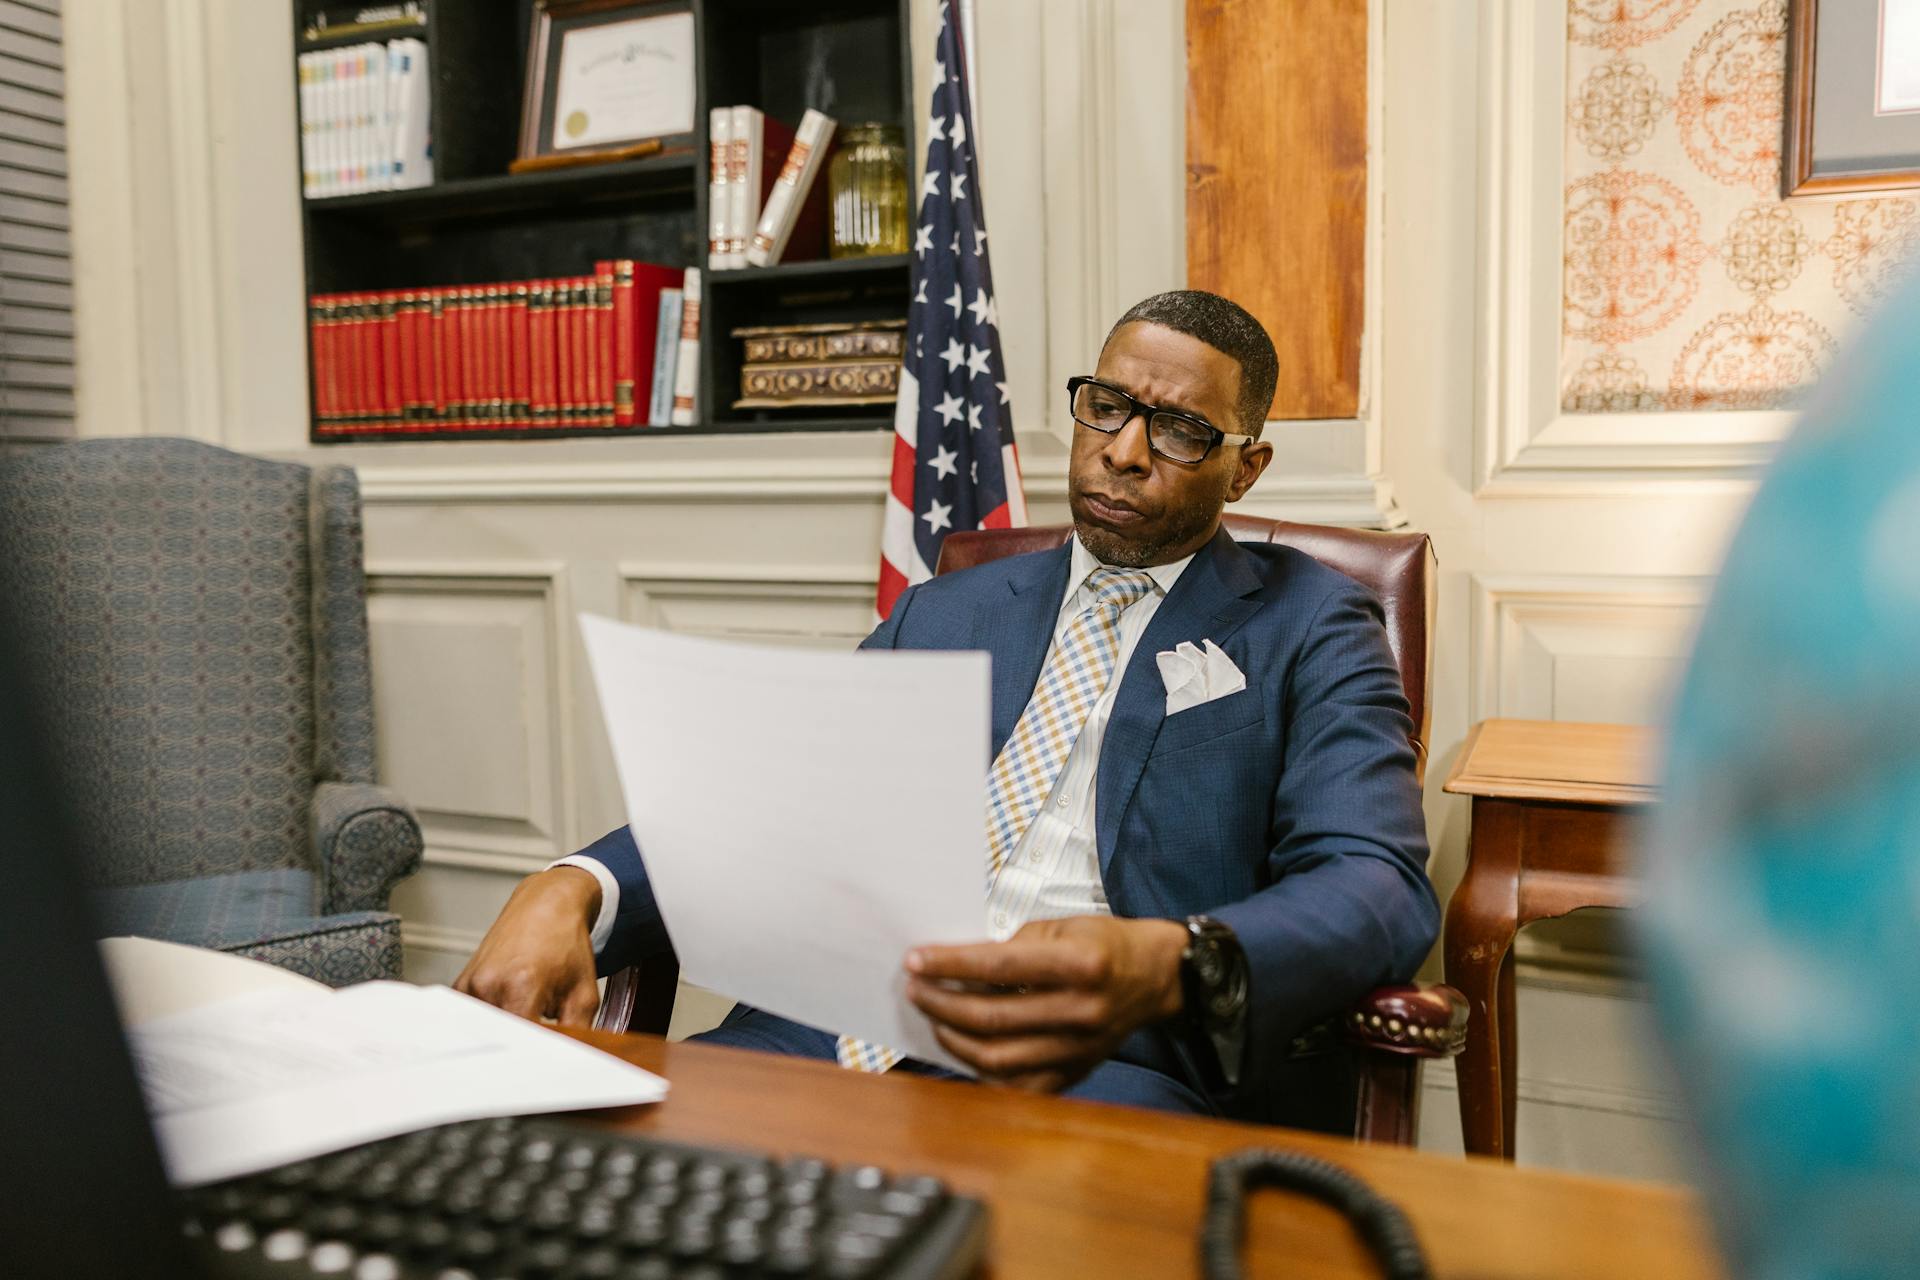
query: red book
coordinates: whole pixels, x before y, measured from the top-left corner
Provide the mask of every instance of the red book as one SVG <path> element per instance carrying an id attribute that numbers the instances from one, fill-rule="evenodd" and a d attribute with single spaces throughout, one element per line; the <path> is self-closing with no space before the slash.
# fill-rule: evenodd
<path id="1" fill-rule="evenodd" d="M 463 309 L 460 290 L 447 289 L 443 298 L 443 318 L 444 392 L 447 404 L 444 424 L 452 428 L 462 425 L 464 410 L 464 352 L 462 343 Z"/>
<path id="2" fill-rule="evenodd" d="M 327 319 L 329 305 L 326 295 L 310 296 L 309 309 L 310 378 L 314 425 L 323 434 L 331 423 L 332 411 L 328 380 L 328 364 L 326 346 L 328 336 Z"/>
<path id="3" fill-rule="evenodd" d="M 635 409 L 634 425 L 646 426 L 652 394 L 659 312 L 659 296 L 662 289 L 681 287 L 685 269 L 635 261 L 632 265 L 633 287 L 633 327 L 631 347 L 635 371 L 633 398 Z"/>
<path id="4" fill-rule="evenodd" d="M 490 285 L 474 289 L 469 326 L 474 375 L 471 381 L 471 398 L 473 402 L 473 426 L 484 427 L 492 423 L 494 411 L 493 397 L 495 384 L 493 362 L 494 355 L 491 337 L 491 315 L 492 297 Z"/>
<path id="5" fill-rule="evenodd" d="M 398 363 L 399 418 L 410 427 L 418 417 L 418 389 L 417 385 L 418 357 L 416 325 L 417 296 L 411 291 L 404 291 L 399 294 L 396 304 Z"/>
<path id="6" fill-rule="evenodd" d="M 634 260 L 618 259 L 613 264 L 612 302 L 613 426 L 630 427 L 636 423 L 635 394 L 637 355 L 634 339 L 635 321 Z"/>
<path id="7" fill-rule="evenodd" d="M 348 295 L 346 306 L 346 333 L 348 353 L 347 366 L 350 420 L 356 428 L 363 429 L 371 423 L 369 387 L 370 383 L 367 334 L 368 326 L 368 304 L 365 294 Z"/>
<path id="8" fill-rule="evenodd" d="M 530 292 L 527 283 L 516 283 L 512 286 L 508 315 L 508 346 L 510 358 L 509 400 L 509 421 L 515 428 L 525 429 L 531 426 L 530 323 Z"/>
<path id="9" fill-rule="evenodd" d="M 552 283 L 553 295 L 553 312 L 551 323 L 554 346 L 554 381 L 552 390 L 553 422 L 555 426 L 569 426 L 573 424 L 574 410 L 572 379 L 572 353 L 569 328 L 572 304 L 572 281 L 565 278 L 555 278 Z"/>
<path id="10" fill-rule="evenodd" d="M 528 282 L 527 334 L 529 389 L 527 418 L 529 427 L 544 427 L 544 363 L 545 355 L 542 336 L 545 312 L 544 282 L 538 279 Z"/>
<path id="11" fill-rule="evenodd" d="M 612 299 L 613 273 L 611 260 L 595 262 L 591 279 L 587 320 L 587 343 L 589 358 L 592 424 L 596 426 L 609 426 L 613 423 L 615 399 L 612 360 Z"/>
<path id="12" fill-rule="evenodd" d="M 574 425 L 593 425 L 596 414 L 592 391 L 593 371 L 588 344 L 588 321 L 592 296 L 592 277 L 584 276 L 573 279 L 568 331 L 571 377 L 570 395 L 574 406 Z"/>
<path id="13" fill-rule="evenodd" d="M 491 421 L 497 427 L 506 425 L 511 416 L 511 376 L 509 342 L 509 315 L 511 294 L 509 286 L 502 284 L 491 288 L 488 311 L 490 344 L 492 349 Z"/>
<path id="14" fill-rule="evenodd" d="M 481 338 L 482 320 L 482 291 L 469 288 L 461 290 L 461 332 L 463 384 L 462 389 L 462 426 L 470 429 L 482 425 L 485 369 Z"/>
<path id="15" fill-rule="evenodd" d="M 397 292 L 384 290 L 379 296 L 379 307 L 380 410 L 382 427 L 392 429 L 398 425 L 400 394 L 398 377 L 400 365 L 398 341 Z"/>
<path id="16" fill-rule="evenodd" d="M 443 341 L 443 298 L 441 289 L 432 289 L 423 294 L 422 313 L 422 337 L 421 350 L 423 418 L 437 427 L 444 422 L 444 379 L 445 357 Z"/>

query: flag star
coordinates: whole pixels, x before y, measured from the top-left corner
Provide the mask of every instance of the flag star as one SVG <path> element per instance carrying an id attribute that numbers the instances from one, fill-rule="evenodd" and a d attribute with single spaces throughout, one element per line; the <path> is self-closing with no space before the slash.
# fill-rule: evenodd
<path id="1" fill-rule="evenodd" d="M 946 117 L 942 116 L 932 116 L 928 135 L 929 141 L 944 140 L 944 124 Z"/>
<path id="2" fill-rule="evenodd" d="M 965 350 L 956 338 L 950 338 L 947 347 L 941 354 L 941 358 L 946 361 L 949 373 L 955 371 L 962 363 L 967 361 L 967 355 Z"/>
<path id="3" fill-rule="evenodd" d="M 1001 381 L 995 383 L 999 393 L 1001 405 L 1005 405 L 1010 402 L 1006 382 Z"/>
<path id="4" fill-rule="evenodd" d="M 984 290 L 976 290 L 975 300 L 967 305 L 967 309 L 973 313 L 977 322 L 983 324 L 988 323 L 992 312 L 992 304 Z"/>
<path id="5" fill-rule="evenodd" d="M 930 223 L 919 227 L 916 232 L 915 251 L 918 256 L 924 257 L 926 252 L 932 248 L 932 241 L 933 229 Z"/>
<path id="6" fill-rule="evenodd" d="M 943 504 L 937 501 L 930 501 L 928 511 L 920 517 L 929 523 L 929 532 L 934 533 L 943 528 L 951 528 L 951 515 L 953 508 L 951 504 Z"/>
<path id="7" fill-rule="evenodd" d="M 936 453 L 929 465 L 933 468 L 937 475 L 943 478 L 951 477 L 957 473 L 957 452 L 943 447 L 937 448 Z"/>
<path id="8" fill-rule="evenodd" d="M 976 403 L 968 405 L 967 414 L 970 432 L 979 430 L 982 424 L 980 406 Z"/>
<path id="9" fill-rule="evenodd" d="M 950 242 L 950 251 L 956 255 L 959 253 L 959 234 L 957 228 Z"/>
<path id="10" fill-rule="evenodd" d="M 970 473 L 973 484 L 978 484 L 978 462 L 974 461 L 970 467 Z"/>
<path id="11" fill-rule="evenodd" d="M 947 77 L 946 70 L 946 65 L 943 60 L 937 60 L 935 66 L 936 70 L 935 79 L 936 84 L 945 81 Z"/>
<path id="12" fill-rule="evenodd" d="M 987 232 L 982 228 L 977 228 L 975 232 L 976 242 L 974 253 L 978 254 L 984 251 L 984 248 L 987 241 Z"/>
<path id="13" fill-rule="evenodd" d="M 922 200 L 939 194 L 939 174 L 937 170 L 928 169 L 923 177 Z"/>
<path id="14" fill-rule="evenodd" d="M 968 176 L 963 172 L 956 172 L 952 177 L 952 199 L 961 200 L 966 198 L 964 187 Z M 956 126 L 958 123 L 958 118 L 956 118 Z"/>
<path id="15" fill-rule="evenodd" d="M 953 147 L 958 147 L 964 145 L 967 135 L 964 115 L 956 113 L 948 140 Z"/>
<path id="16" fill-rule="evenodd" d="M 960 285 L 956 282 L 954 286 L 952 295 L 946 300 L 946 304 L 952 308 L 955 318 L 958 318 L 963 307 L 963 293 Z"/>
<path id="17" fill-rule="evenodd" d="M 926 291 L 927 287 L 927 282 L 924 278 L 920 280 L 916 294 L 913 300 L 916 303 L 928 303 Z"/>
<path id="18" fill-rule="evenodd" d="M 962 415 L 962 402 L 959 396 L 948 393 L 944 395 L 942 400 L 935 410 L 942 418 L 946 425 L 951 425 L 959 420 Z"/>
<path id="19" fill-rule="evenodd" d="M 970 376 L 986 375 L 990 373 L 988 362 L 989 358 L 989 352 L 986 348 L 970 345 L 966 355 L 966 362 Z"/>

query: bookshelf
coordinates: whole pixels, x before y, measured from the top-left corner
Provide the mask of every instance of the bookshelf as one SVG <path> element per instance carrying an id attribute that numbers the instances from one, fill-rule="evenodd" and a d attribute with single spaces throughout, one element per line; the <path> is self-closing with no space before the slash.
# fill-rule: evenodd
<path id="1" fill-rule="evenodd" d="M 916 151 L 907 0 L 692 0 L 696 49 L 695 147 L 638 159 L 513 175 L 507 169 L 515 154 L 534 0 L 425 0 L 420 25 L 308 40 L 301 35 L 315 17 L 354 7 L 335 0 L 295 0 L 295 40 L 291 54 L 409 35 L 427 43 L 435 182 L 424 188 L 302 199 L 306 294 L 461 286 L 586 273 L 596 259 L 625 258 L 704 270 L 697 426 L 577 427 L 319 433 L 309 428 L 314 443 L 885 430 L 891 423 L 891 406 L 736 410 L 741 352 L 732 331 L 742 326 L 904 318 L 910 291 L 911 256 L 784 262 L 771 267 L 706 272 L 708 106 L 747 102 L 793 126 L 810 106 L 847 124 L 871 120 L 900 125 L 911 157 Z"/>

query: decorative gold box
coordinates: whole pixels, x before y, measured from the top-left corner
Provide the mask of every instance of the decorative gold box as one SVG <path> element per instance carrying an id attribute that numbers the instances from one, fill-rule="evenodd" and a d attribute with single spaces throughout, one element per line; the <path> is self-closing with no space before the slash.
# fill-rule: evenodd
<path id="1" fill-rule="evenodd" d="M 735 408 L 869 405 L 893 402 L 897 393 L 906 321 L 894 321 L 746 327 L 733 329 L 732 336 L 743 341 L 740 398 L 732 402 Z"/>

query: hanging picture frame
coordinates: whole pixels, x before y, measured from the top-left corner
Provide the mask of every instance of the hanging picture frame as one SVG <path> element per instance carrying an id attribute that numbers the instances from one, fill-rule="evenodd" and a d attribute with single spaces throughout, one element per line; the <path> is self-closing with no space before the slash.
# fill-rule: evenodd
<path id="1" fill-rule="evenodd" d="M 1783 174 L 1784 196 L 1830 195 L 1920 188 L 1920 0 L 1791 0 Z"/>
<path id="2" fill-rule="evenodd" d="M 697 53 L 694 17 L 689 0 L 541 0 L 532 14 L 518 153 L 510 168 L 515 172 L 626 159 L 666 150 L 693 149 L 696 141 Z"/>

